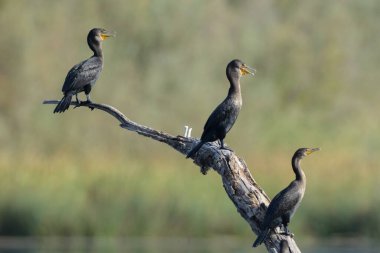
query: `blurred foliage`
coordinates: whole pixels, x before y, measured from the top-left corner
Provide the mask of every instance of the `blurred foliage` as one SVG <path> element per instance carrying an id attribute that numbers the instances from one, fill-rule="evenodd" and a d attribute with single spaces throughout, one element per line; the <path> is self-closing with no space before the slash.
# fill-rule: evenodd
<path id="1" fill-rule="evenodd" d="M 248 77 L 241 80 L 244 100 L 243 109 L 236 124 L 226 139 L 229 145 L 246 160 L 259 184 L 272 196 L 291 181 L 290 157 L 297 148 L 303 146 L 320 146 L 323 150 L 304 161 L 308 182 L 306 197 L 290 227 L 297 233 L 312 236 L 363 236 L 380 238 L 379 162 L 377 154 L 380 147 L 379 122 L 380 90 L 375 85 L 379 78 L 380 3 L 376 0 L 320 1 L 174 1 L 164 0 L 119 1 L 85 1 L 1 0 L 0 5 L 0 50 L 2 54 L 0 62 L 0 229 L 1 235 L 169 235 L 202 236 L 220 234 L 253 235 L 225 195 L 218 177 L 213 172 L 204 178 L 191 162 L 160 144 L 120 129 L 114 120 L 102 113 L 80 109 L 70 110 L 62 115 L 52 115 L 53 107 L 40 104 L 45 99 L 61 98 L 61 86 L 67 72 L 73 65 L 91 55 L 85 40 L 88 30 L 96 26 L 117 31 L 117 37 L 104 42 L 105 68 L 92 93 L 93 101 L 114 105 L 134 121 L 174 134 L 183 134 L 183 125 L 192 125 L 194 136 L 199 136 L 209 114 L 227 93 L 228 83 L 225 77 L 225 65 L 237 57 L 258 70 L 254 78 Z"/>

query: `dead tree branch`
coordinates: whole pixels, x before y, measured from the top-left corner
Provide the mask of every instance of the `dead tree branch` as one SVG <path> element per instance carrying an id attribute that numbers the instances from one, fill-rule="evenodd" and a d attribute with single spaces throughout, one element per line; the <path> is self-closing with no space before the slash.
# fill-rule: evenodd
<path id="1" fill-rule="evenodd" d="M 263 220 L 266 209 L 270 201 L 268 197 L 258 184 L 254 180 L 244 160 L 235 155 L 232 151 L 219 149 L 218 143 L 205 143 L 193 158 L 195 164 L 200 166 L 202 173 L 206 174 L 208 168 L 212 168 L 221 176 L 224 188 L 228 196 L 237 208 L 237 210 L 250 226 L 254 233 L 258 234 L 260 230 L 259 225 Z M 190 150 L 200 140 L 193 138 L 188 138 L 181 136 L 173 136 L 167 133 L 144 126 L 132 121 L 115 108 L 109 105 L 92 103 L 90 104 L 80 105 L 100 110 L 109 114 L 118 120 L 122 128 L 135 132 L 146 137 L 149 137 L 157 141 L 165 143 L 184 155 L 186 155 Z M 280 252 L 280 244 L 281 240 L 287 240 L 292 253 L 299 253 L 301 252 L 292 238 L 278 233 L 272 233 L 265 242 L 268 252 Z M 60 101 L 54 100 L 46 100 L 42 104 L 56 104 Z M 75 101 L 70 104 L 77 106 Z"/>

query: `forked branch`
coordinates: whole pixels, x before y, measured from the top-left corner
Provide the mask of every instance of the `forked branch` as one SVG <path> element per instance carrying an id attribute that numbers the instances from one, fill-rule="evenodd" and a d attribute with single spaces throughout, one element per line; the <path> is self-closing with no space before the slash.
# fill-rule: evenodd
<path id="1" fill-rule="evenodd" d="M 212 168 L 221 176 L 224 188 L 228 196 L 237 208 L 237 210 L 250 226 L 253 232 L 257 235 L 260 231 L 260 224 L 263 220 L 266 209 L 270 201 L 267 195 L 255 181 L 252 176 L 244 160 L 235 155 L 235 153 L 229 150 L 220 150 L 218 143 L 206 143 L 196 154 L 193 158 L 195 164 L 200 166 L 202 173 L 206 174 L 208 168 Z M 188 138 L 181 136 L 173 136 L 167 133 L 144 126 L 132 121 L 114 107 L 103 104 L 90 103 L 92 104 L 79 105 L 101 110 L 111 115 L 119 121 L 122 128 L 135 132 L 139 134 L 167 144 L 182 154 L 187 154 L 191 149 L 200 140 L 193 138 Z M 281 240 L 287 240 L 292 253 L 298 253 L 302 252 L 298 248 L 293 238 L 277 233 L 272 233 L 265 242 L 268 252 L 280 252 L 280 244 Z M 43 104 L 56 104 L 60 101 L 54 100 L 45 100 Z M 77 106 L 75 101 L 70 104 Z"/>

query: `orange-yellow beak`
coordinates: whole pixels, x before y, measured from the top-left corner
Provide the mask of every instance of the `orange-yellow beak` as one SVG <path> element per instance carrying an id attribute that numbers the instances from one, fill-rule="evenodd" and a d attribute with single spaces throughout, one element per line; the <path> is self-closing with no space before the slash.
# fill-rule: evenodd
<path id="1" fill-rule="evenodd" d="M 102 32 L 100 36 L 102 40 L 105 40 L 110 37 L 115 37 L 116 35 L 116 33 L 114 32 L 107 32 L 109 31 L 103 33 Z"/>
<path id="2" fill-rule="evenodd" d="M 312 153 L 320 150 L 320 148 L 310 148 L 312 149 L 308 149 L 306 152 L 307 155 L 310 155 Z"/>
<path id="3" fill-rule="evenodd" d="M 244 64 L 244 66 L 243 64 L 240 68 L 241 75 L 245 75 L 250 74 L 253 76 L 254 76 L 256 71 L 255 69 L 248 66 Z"/>

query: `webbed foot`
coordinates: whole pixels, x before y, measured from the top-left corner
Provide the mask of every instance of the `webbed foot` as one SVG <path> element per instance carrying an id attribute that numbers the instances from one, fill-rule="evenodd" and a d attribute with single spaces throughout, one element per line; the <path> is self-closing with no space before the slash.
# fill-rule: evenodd
<path id="1" fill-rule="evenodd" d="M 228 150 L 232 152 L 234 151 L 232 149 L 225 146 L 223 140 L 219 140 L 220 148 L 221 149 Z"/>
<path id="2" fill-rule="evenodd" d="M 283 228 L 286 229 L 279 234 L 290 236 L 292 238 L 294 238 L 294 234 L 287 228 L 289 227 L 285 227 Z"/>
<path id="3" fill-rule="evenodd" d="M 208 171 L 210 168 L 206 167 L 207 166 L 203 166 L 200 168 L 200 172 L 204 175 L 206 175 Z"/>
<path id="4" fill-rule="evenodd" d="M 91 99 L 90 101 L 89 97 L 86 101 L 83 101 L 79 104 L 82 105 L 88 105 L 93 103 Z M 90 111 L 94 110 L 94 107 L 90 106 L 87 106 L 92 110 Z"/>

